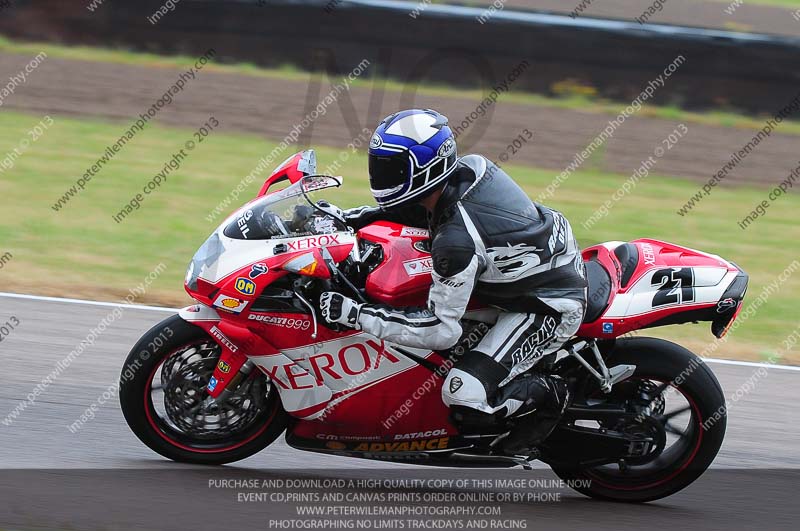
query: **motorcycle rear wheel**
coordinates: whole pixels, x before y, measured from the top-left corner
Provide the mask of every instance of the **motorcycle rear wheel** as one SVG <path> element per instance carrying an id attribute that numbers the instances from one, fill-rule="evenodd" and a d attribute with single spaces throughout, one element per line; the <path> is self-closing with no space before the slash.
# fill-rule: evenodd
<path id="1" fill-rule="evenodd" d="M 125 419 L 134 434 L 147 446 L 161 455 L 175 461 L 198 464 L 219 465 L 244 459 L 264 449 L 285 431 L 290 418 L 282 407 L 277 391 L 259 371 L 254 371 L 239 388 L 247 390 L 220 407 L 209 398 L 205 389 L 219 357 L 220 348 L 205 331 L 175 315 L 166 319 L 147 332 L 132 349 L 123 368 L 120 384 L 120 402 Z"/>
<path id="2" fill-rule="evenodd" d="M 636 466 L 625 467 L 614 465 L 582 469 L 565 466 L 553 466 L 553 471 L 573 489 L 591 497 L 605 500 L 636 503 L 651 501 L 669 496 L 687 487 L 705 472 L 716 456 L 722 444 L 726 428 L 725 397 L 718 380 L 701 359 L 685 348 L 670 342 L 653 338 L 630 338 L 617 341 L 606 362 L 609 367 L 618 364 L 631 364 L 637 367 L 629 382 L 652 382 L 666 394 L 671 388 L 685 398 L 686 404 L 688 438 L 675 453 L 672 460 L 655 461 L 656 466 L 650 471 L 643 465 L 638 470 Z M 669 425 L 673 417 L 663 414 L 665 424 Z"/>

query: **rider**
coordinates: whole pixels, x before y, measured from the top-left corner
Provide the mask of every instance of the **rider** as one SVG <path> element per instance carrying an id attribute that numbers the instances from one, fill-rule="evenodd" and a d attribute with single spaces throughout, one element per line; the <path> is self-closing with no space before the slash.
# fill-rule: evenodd
<path id="1" fill-rule="evenodd" d="M 561 213 L 531 201 L 504 171 L 479 154 L 457 158 L 455 140 L 446 117 L 430 109 L 413 109 L 391 114 L 378 125 L 369 145 L 369 172 L 371 191 L 379 207 L 362 207 L 346 211 L 347 222 L 357 229 L 381 218 L 430 228 L 433 281 L 426 308 L 396 308 L 375 304 L 361 304 L 336 292 L 326 292 L 320 297 L 321 313 L 328 322 L 342 324 L 401 345 L 442 351 L 456 345 L 462 335 L 461 320 L 472 297 L 496 310 L 494 325 L 474 348 L 463 355 L 450 370 L 442 387 L 442 399 L 451 409 L 451 419 L 463 433 L 479 432 L 505 418 L 514 419 L 514 427 L 503 445 L 508 454 L 522 454 L 549 435 L 569 403 L 569 383 L 557 376 L 528 370 L 544 357 L 555 352 L 577 331 L 585 311 L 587 285 L 580 251 L 567 220 Z"/>

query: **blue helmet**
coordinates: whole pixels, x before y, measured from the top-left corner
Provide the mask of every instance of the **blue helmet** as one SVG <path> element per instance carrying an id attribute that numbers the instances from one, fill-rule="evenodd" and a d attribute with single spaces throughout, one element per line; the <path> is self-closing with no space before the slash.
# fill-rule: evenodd
<path id="1" fill-rule="evenodd" d="M 405 205 L 422 200 L 441 185 L 456 167 L 457 157 L 456 143 L 446 117 L 431 109 L 411 109 L 390 115 L 379 124 L 371 139 L 369 149 L 369 172 L 371 191 L 378 205 L 383 208 Z"/>

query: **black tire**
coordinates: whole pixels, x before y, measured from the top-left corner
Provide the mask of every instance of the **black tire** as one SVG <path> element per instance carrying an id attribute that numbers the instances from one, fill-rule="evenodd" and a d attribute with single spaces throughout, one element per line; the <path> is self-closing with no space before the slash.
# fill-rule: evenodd
<path id="1" fill-rule="evenodd" d="M 120 384 L 120 402 L 125 419 L 133 432 L 144 444 L 161 455 L 175 461 L 198 464 L 219 465 L 244 459 L 264 449 L 283 433 L 289 421 L 289 417 L 284 410 L 274 389 L 267 394 L 265 411 L 258 413 L 251 428 L 242 432 L 236 441 L 211 444 L 207 441 L 194 440 L 190 437 L 178 439 L 180 433 L 156 417 L 151 391 L 151 382 L 158 369 L 169 357 L 187 346 L 212 340 L 204 330 L 175 315 L 166 319 L 147 332 L 132 349 L 123 368 Z M 266 378 L 259 373 L 253 378 Z"/>
<path id="2" fill-rule="evenodd" d="M 553 467 L 554 472 L 575 490 L 593 498 L 624 502 L 646 502 L 670 496 L 691 484 L 708 468 L 716 456 L 722 444 L 726 428 L 725 397 L 718 380 L 701 359 L 685 348 L 670 342 L 653 338 L 630 338 L 617 341 L 606 362 L 609 367 L 618 364 L 634 364 L 637 368 L 631 379 L 650 379 L 671 383 L 688 401 L 692 415 L 688 424 L 699 432 L 690 444 L 683 461 L 676 462 L 672 468 L 665 468 L 662 472 L 665 477 L 651 483 L 638 478 L 626 486 L 624 477 L 616 483 L 607 481 L 591 469 L 587 470 Z"/>

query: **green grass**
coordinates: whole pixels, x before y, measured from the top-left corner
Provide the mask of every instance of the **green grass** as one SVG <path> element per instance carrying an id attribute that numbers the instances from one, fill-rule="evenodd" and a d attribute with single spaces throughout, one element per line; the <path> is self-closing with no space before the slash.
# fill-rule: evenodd
<path id="1" fill-rule="evenodd" d="M 120 152 L 65 209 L 57 213 L 50 207 L 125 128 L 126 124 L 56 117 L 54 125 L 15 162 L 14 168 L 0 173 L 0 253 L 9 251 L 15 256 L 0 272 L 3 289 L 84 297 L 117 298 L 139 282 L 161 261 L 169 267 L 155 283 L 147 299 L 177 304 L 183 296 L 182 281 L 186 265 L 197 248 L 215 228 L 205 217 L 275 145 L 256 136 L 214 133 L 195 149 L 181 167 L 156 194 L 148 196 L 140 209 L 118 225 L 111 218 L 191 137 L 191 131 L 150 125 Z M 708 251 L 736 261 L 750 273 L 752 298 L 797 256 L 800 228 L 797 224 L 798 196 L 787 195 L 771 207 L 768 214 L 745 232 L 735 225 L 766 194 L 765 190 L 719 187 L 690 215 L 681 219 L 674 211 L 699 187 L 695 182 L 652 175 L 641 181 L 633 193 L 615 206 L 607 217 L 587 232 L 580 226 L 601 202 L 610 196 L 628 176 L 585 171 L 574 174 L 548 203 L 567 214 L 583 247 L 602 241 L 654 237 Z M 749 323 L 736 332 L 736 340 L 752 346 L 752 357 L 779 346 L 782 339 L 796 327 L 796 296 L 800 287 L 800 273 L 784 285 Z M 371 203 L 363 154 L 348 159 L 339 172 L 346 177 L 344 188 L 328 193 L 328 198 L 343 207 Z M 0 157 L 13 148 L 41 118 L 3 111 L 0 115 Z M 506 168 L 533 198 L 549 183 L 558 171 L 510 166 Z M 710 339 L 707 324 L 671 330 L 669 335 L 703 342 Z M 338 150 L 322 147 L 317 150 L 320 170 L 341 154 Z M 255 195 L 261 183 L 256 181 L 242 197 L 241 202 Z"/>
<path id="2" fill-rule="evenodd" d="M 79 46 L 67 46 L 45 43 L 32 43 L 13 41 L 0 35 L 0 53 L 10 53 L 34 55 L 44 50 L 48 57 L 67 59 L 164 68 L 171 67 L 188 68 L 194 65 L 196 57 L 184 56 L 164 56 L 121 49 L 110 49 Z M 594 92 L 593 87 L 585 87 L 565 79 L 565 90 L 560 97 L 552 97 L 524 92 L 512 91 L 501 96 L 503 102 L 612 115 L 618 115 L 627 105 L 601 98 L 588 96 L 584 92 Z M 723 110 L 704 112 L 690 112 L 673 105 L 643 105 L 637 116 L 657 118 L 716 126 L 746 129 L 761 129 L 768 116 L 749 116 L 738 113 L 734 110 Z M 223 64 L 212 62 L 204 67 L 204 71 L 211 71 L 307 82 L 313 77 L 319 77 L 324 74 L 302 71 L 291 65 L 285 65 L 279 68 L 263 68 L 251 63 Z M 488 95 L 479 89 L 454 88 L 437 82 L 415 82 L 414 92 L 418 94 L 479 101 Z M 351 86 L 369 89 L 376 87 L 389 92 L 407 92 L 410 86 L 402 81 L 364 76 L 353 81 Z M 779 131 L 785 134 L 800 135 L 800 121 L 791 119 L 783 122 Z"/>

